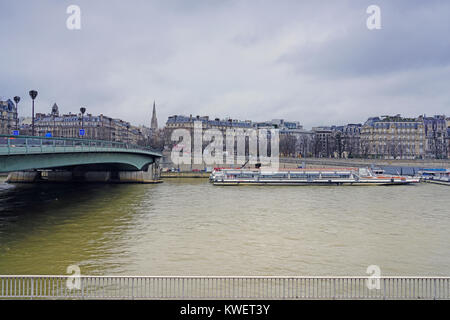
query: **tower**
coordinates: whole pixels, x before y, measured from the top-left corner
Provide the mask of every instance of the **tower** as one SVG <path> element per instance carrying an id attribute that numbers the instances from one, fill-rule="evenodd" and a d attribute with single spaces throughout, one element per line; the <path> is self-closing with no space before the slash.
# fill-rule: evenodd
<path id="1" fill-rule="evenodd" d="M 153 131 L 157 129 L 158 127 L 156 113 L 156 111 L 155 100 L 153 104 L 153 109 L 151 121 L 151 128 Z"/>
<path id="2" fill-rule="evenodd" d="M 51 115 L 57 117 L 59 117 L 59 109 L 56 103 L 54 103 L 54 105 L 52 107 Z"/>

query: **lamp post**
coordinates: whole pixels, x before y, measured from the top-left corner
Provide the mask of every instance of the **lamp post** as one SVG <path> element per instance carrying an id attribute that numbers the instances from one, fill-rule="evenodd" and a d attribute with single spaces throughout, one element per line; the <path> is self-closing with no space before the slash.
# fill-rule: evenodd
<path id="1" fill-rule="evenodd" d="M 109 118 L 109 140 L 112 141 L 112 118 Z"/>
<path id="2" fill-rule="evenodd" d="M 34 101 L 38 94 L 39 93 L 35 90 L 31 90 L 30 92 L 29 90 L 29 94 L 32 99 L 32 136 L 34 136 Z"/>
<path id="3" fill-rule="evenodd" d="M 126 135 L 127 146 L 128 148 L 129 140 L 129 132 L 130 124 L 127 123 L 126 128 L 127 126 L 127 137 Z"/>
<path id="4" fill-rule="evenodd" d="M 82 129 L 84 129 L 84 113 L 86 112 L 86 108 L 85 107 L 81 107 L 80 109 L 81 115 Z M 84 135 L 81 137 L 84 138 Z"/>
<path id="5" fill-rule="evenodd" d="M 18 104 L 20 101 L 20 97 L 18 96 L 16 96 L 13 98 L 16 105 L 16 130 L 18 130 Z"/>

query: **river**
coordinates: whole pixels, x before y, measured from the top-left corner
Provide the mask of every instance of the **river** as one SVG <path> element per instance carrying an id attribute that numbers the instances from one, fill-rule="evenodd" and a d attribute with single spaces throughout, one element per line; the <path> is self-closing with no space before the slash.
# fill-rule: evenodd
<path id="1" fill-rule="evenodd" d="M 427 184 L 404 186 L 250 186 L 222 187 L 214 186 L 202 179 L 167 179 L 161 184 L 63 184 L 13 185 L 7 184 L 0 180 L 0 274 L 65 274 L 68 265 L 79 265 L 82 274 L 91 275 L 364 275 L 368 265 L 378 265 L 383 275 L 450 275 L 450 216 L 449 187 Z"/>

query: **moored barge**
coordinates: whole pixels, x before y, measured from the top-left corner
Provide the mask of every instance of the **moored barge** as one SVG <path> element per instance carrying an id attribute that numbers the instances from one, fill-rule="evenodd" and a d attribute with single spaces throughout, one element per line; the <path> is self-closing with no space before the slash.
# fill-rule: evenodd
<path id="1" fill-rule="evenodd" d="M 214 185 L 313 185 L 400 185 L 411 184 L 420 182 L 419 178 L 379 174 L 375 174 L 370 168 L 325 168 L 270 170 L 261 168 L 259 169 L 223 169 L 217 168 L 211 173 L 210 180 Z"/>

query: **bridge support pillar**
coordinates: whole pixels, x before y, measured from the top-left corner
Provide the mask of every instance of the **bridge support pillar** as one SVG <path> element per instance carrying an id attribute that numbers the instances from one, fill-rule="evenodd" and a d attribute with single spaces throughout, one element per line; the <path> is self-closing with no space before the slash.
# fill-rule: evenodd
<path id="1" fill-rule="evenodd" d="M 48 171 L 47 174 L 47 180 L 50 182 L 67 182 L 72 181 L 72 172 L 70 171 Z"/>
<path id="2" fill-rule="evenodd" d="M 35 171 L 30 172 L 28 171 L 19 171 L 17 172 L 13 172 L 9 173 L 6 182 L 13 183 L 21 183 L 34 182 L 38 180 L 40 176 L 39 172 Z"/>
<path id="3" fill-rule="evenodd" d="M 107 171 L 89 171 L 84 173 L 84 181 L 89 182 L 107 182 L 110 180 L 111 176 L 111 172 Z"/>
<path id="4" fill-rule="evenodd" d="M 119 171 L 119 181 L 125 183 L 157 183 L 162 182 L 160 179 L 159 168 L 158 164 L 153 163 L 149 165 L 146 171 Z"/>
<path id="5" fill-rule="evenodd" d="M 53 182 L 87 182 L 122 183 L 160 183 L 160 169 L 158 163 L 152 163 L 146 167 L 144 171 L 89 171 L 69 170 L 47 171 L 27 171 L 11 172 L 8 176 L 6 182 L 13 183 Z"/>

